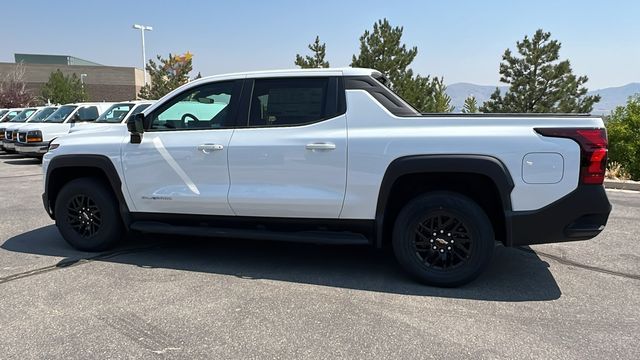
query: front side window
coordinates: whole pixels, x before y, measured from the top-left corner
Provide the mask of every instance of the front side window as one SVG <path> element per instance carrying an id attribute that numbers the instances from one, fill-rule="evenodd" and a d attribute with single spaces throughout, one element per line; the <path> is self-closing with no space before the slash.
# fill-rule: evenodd
<path id="1" fill-rule="evenodd" d="M 37 123 L 42 122 L 55 111 L 57 110 L 57 107 L 47 107 L 32 116 L 29 120 L 30 123 Z"/>
<path id="2" fill-rule="evenodd" d="M 67 117 L 78 107 L 74 105 L 64 105 L 59 108 L 43 121 L 45 122 L 56 123 L 60 123 L 64 122 Z"/>
<path id="3" fill-rule="evenodd" d="M 97 107 L 95 106 L 87 106 L 83 107 L 80 107 L 76 113 L 73 120 L 82 122 L 87 121 L 95 121 L 99 116 L 99 112 Z"/>
<path id="4" fill-rule="evenodd" d="M 13 118 L 9 121 L 14 122 L 24 122 L 38 109 L 28 108 L 30 109 L 25 109 L 19 113 Z"/>
<path id="5" fill-rule="evenodd" d="M 255 80 L 250 106 L 248 126 L 292 126 L 316 122 L 334 115 L 332 110 L 327 107 L 327 95 L 329 91 L 329 78 L 289 78 L 285 79 L 259 79 Z"/>
<path id="6" fill-rule="evenodd" d="M 122 122 L 129 111 L 133 108 L 134 104 L 130 103 L 122 103 L 120 104 L 116 104 L 110 107 L 110 108 L 97 118 L 95 122 L 100 123 L 118 123 Z"/>
<path id="7" fill-rule="evenodd" d="M 151 129 L 160 130 L 208 129 L 223 128 L 231 125 L 234 120 L 231 115 L 232 101 L 235 101 L 233 94 L 234 82 L 229 81 L 204 85 L 186 91 L 170 101 L 167 105 L 161 107 L 151 115 Z"/>

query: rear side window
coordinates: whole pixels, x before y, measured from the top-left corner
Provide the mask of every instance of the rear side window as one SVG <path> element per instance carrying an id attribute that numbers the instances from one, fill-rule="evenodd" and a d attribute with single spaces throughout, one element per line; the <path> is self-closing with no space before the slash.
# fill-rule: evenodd
<path id="1" fill-rule="evenodd" d="M 316 122 L 336 116 L 337 112 L 335 82 L 328 78 L 294 78 L 272 79 L 255 79 L 253 90 L 250 100 L 250 105 L 248 125 L 254 127 L 289 126 L 301 125 Z"/>

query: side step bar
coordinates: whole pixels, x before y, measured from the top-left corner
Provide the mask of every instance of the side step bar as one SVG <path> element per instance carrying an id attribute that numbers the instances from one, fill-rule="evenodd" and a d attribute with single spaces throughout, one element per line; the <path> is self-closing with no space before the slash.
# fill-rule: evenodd
<path id="1" fill-rule="evenodd" d="M 222 228 L 199 226 L 176 226 L 166 223 L 151 221 L 137 221 L 130 224 L 130 229 L 144 233 L 150 233 L 219 238 L 232 238 L 279 241 L 305 243 L 336 245 L 370 245 L 369 241 L 364 235 L 350 232 L 333 232 L 311 231 L 283 232 L 265 230 Z"/>

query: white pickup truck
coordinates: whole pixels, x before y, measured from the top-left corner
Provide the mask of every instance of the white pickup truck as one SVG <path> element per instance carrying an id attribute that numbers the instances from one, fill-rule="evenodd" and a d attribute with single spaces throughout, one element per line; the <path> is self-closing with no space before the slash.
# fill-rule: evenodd
<path id="1" fill-rule="evenodd" d="M 370 244 L 378 247 L 391 246 L 401 266 L 423 283 L 439 286 L 456 286 L 475 279 L 489 263 L 496 241 L 508 246 L 590 239 L 602 232 L 611 209 L 603 184 L 608 145 L 602 119 L 583 115 L 495 114 L 420 114 L 387 88 L 384 76 L 375 70 L 348 68 L 255 72 L 202 78 L 178 88 L 129 121 L 128 128 L 113 128 L 98 134 L 75 133 L 55 140 L 44 157 L 44 206 L 65 239 L 78 250 L 99 251 L 114 246 L 128 230 L 150 233 L 233 238 L 250 238 L 337 244 Z"/>

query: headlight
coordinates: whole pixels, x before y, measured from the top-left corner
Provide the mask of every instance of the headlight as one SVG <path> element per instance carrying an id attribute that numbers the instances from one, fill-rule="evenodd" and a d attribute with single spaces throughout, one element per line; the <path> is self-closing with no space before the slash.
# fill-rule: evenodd
<path id="1" fill-rule="evenodd" d="M 57 149 L 60 145 L 61 144 L 55 143 L 50 143 L 47 151 L 51 151 Z"/>
<path id="2" fill-rule="evenodd" d="M 32 131 L 28 131 L 26 137 L 26 141 L 27 143 L 36 142 L 42 142 L 42 134 L 40 130 L 34 130 Z"/>

